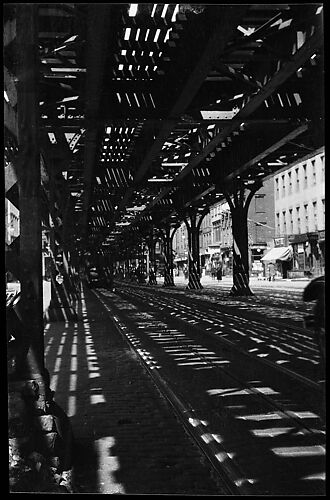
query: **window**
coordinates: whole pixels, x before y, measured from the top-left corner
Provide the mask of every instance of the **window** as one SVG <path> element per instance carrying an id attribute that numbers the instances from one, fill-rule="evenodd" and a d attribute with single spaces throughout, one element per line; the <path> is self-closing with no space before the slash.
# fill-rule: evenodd
<path id="1" fill-rule="evenodd" d="M 258 213 L 265 213 L 265 195 L 263 194 L 256 194 L 255 197 L 255 212 Z"/>
<path id="2" fill-rule="evenodd" d="M 316 185 L 316 169 L 315 160 L 313 160 L 311 161 L 312 167 L 312 184 L 315 185 Z"/>
<path id="3" fill-rule="evenodd" d="M 307 179 L 307 166 L 305 163 L 303 166 L 304 182 L 304 189 L 307 188 L 308 184 Z"/>
<path id="4" fill-rule="evenodd" d="M 321 165 L 322 179 L 324 178 L 325 168 L 325 164 L 324 155 L 321 155 L 320 157 Z"/>
<path id="5" fill-rule="evenodd" d="M 285 175 L 282 175 L 282 197 L 286 196 L 285 195 Z"/>
<path id="6" fill-rule="evenodd" d="M 286 211 L 284 211 L 282 212 L 283 228 L 283 233 L 286 234 L 287 234 L 286 218 Z"/>
<path id="7" fill-rule="evenodd" d="M 299 167 L 295 169 L 296 181 L 296 192 L 299 192 Z"/>
<path id="8" fill-rule="evenodd" d="M 289 213 L 290 227 L 290 234 L 293 234 L 294 233 L 293 218 L 293 210 L 291 209 L 289 209 Z"/>
<path id="9" fill-rule="evenodd" d="M 308 204 L 306 204 L 304 205 L 305 221 L 305 231 L 308 232 L 309 232 L 309 228 L 308 213 Z"/>
<path id="10" fill-rule="evenodd" d="M 301 234 L 301 228 L 300 211 L 300 207 L 298 207 L 300 206 L 296 207 L 296 212 L 297 228 L 297 233 L 300 234 Z"/>
<path id="11" fill-rule="evenodd" d="M 280 214 L 278 213 L 276 213 L 276 221 L 277 235 L 280 235 Z"/>
<path id="12" fill-rule="evenodd" d="M 221 226 L 219 226 L 221 225 L 217 226 L 216 235 L 216 241 L 220 241 L 221 237 Z"/>
<path id="13" fill-rule="evenodd" d="M 275 180 L 276 195 L 276 199 L 279 199 L 279 180 L 277 177 Z"/>
<path id="14" fill-rule="evenodd" d="M 288 179 L 289 185 L 288 190 L 288 194 L 292 194 L 292 173 L 290 172 L 288 172 Z"/>
<path id="15" fill-rule="evenodd" d="M 313 209 L 313 214 L 314 230 L 317 231 L 318 229 L 318 222 L 317 205 L 317 201 L 315 201 L 312 203 Z"/>

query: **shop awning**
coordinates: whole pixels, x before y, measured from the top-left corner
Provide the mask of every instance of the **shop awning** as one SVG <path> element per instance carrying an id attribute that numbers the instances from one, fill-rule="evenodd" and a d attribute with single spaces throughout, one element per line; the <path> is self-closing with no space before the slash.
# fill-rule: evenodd
<path id="1" fill-rule="evenodd" d="M 276 247 L 272 249 L 265 255 L 261 258 L 261 261 L 274 261 L 278 260 L 285 261 L 292 259 L 292 248 L 289 246 L 285 247 Z"/>

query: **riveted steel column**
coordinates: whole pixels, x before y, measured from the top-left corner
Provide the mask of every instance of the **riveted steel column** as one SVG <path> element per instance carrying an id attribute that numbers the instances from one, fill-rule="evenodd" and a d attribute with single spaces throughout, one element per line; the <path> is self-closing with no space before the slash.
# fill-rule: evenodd
<path id="1" fill-rule="evenodd" d="M 21 312 L 24 331 L 24 342 L 26 353 L 22 368 L 24 375 L 33 376 L 44 372 L 43 310 L 41 220 L 40 211 L 41 188 L 40 169 L 38 102 L 38 81 L 39 77 L 38 64 L 37 4 L 17 4 L 17 82 L 18 99 L 17 103 L 18 123 L 19 163 L 17 171 L 18 177 L 20 220 L 20 256 L 21 278 Z"/>
<path id="2" fill-rule="evenodd" d="M 148 283 L 151 285 L 155 285 L 157 284 L 156 273 L 156 258 L 155 249 L 156 241 L 154 233 L 154 229 L 152 227 L 152 230 L 150 234 L 147 238 L 147 242 L 149 254 L 149 278 Z"/>
<path id="3" fill-rule="evenodd" d="M 184 219 L 188 234 L 188 282 L 187 289 L 199 289 L 203 288 L 200 281 L 200 273 L 199 250 L 199 233 L 200 223 L 202 218 L 197 219 L 197 210 L 191 209 L 189 211 L 189 222 L 187 218 Z"/>
<path id="4" fill-rule="evenodd" d="M 175 232 L 170 225 L 166 225 L 165 227 L 161 229 L 161 232 L 164 245 L 164 282 L 163 287 L 170 287 L 174 286 L 173 267 L 173 256 L 172 245 L 173 237 Z"/>

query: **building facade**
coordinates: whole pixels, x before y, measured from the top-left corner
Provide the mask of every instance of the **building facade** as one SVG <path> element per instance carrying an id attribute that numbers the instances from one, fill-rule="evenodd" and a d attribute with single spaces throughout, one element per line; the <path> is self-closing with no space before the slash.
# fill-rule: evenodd
<path id="1" fill-rule="evenodd" d="M 325 245 L 325 155 L 324 148 L 320 148 L 317 152 L 306 156 L 305 158 L 276 174 L 274 180 L 275 216 L 276 237 L 275 244 L 291 245 L 293 253 L 292 266 L 289 272 L 289 276 L 299 276 L 310 275 L 317 276 L 324 273 Z"/>
<path id="2" fill-rule="evenodd" d="M 7 199 L 5 199 L 5 241 L 9 246 L 19 235 L 19 210 Z"/>
<path id="3" fill-rule="evenodd" d="M 250 204 L 248 212 L 249 262 L 251 275 L 255 275 L 264 274 L 264 268 L 261 259 L 267 250 L 272 246 L 275 234 L 274 217 L 274 197 L 273 178 L 264 182 L 262 187 L 254 196 Z M 212 243 L 214 250 L 211 260 L 216 267 L 221 262 L 224 275 L 232 273 L 232 245 L 233 245 L 231 212 L 227 202 L 223 202 L 215 205 L 210 209 L 212 225 Z"/>
<path id="4" fill-rule="evenodd" d="M 254 196 L 249 206 L 248 217 L 250 275 L 267 276 L 268 261 L 263 259 L 272 248 L 290 247 L 292 258 L 282 262 L 280 259 L 275 263 L 278 276 L 289 277 L 317 276 L 324 273 L 325 247 L 325 159 L 324 148 L 320 148 L 303 159 L 279 171 L 276 175 L 265 181 L 262 187 Z M 232 223 L 229 205 L 225 202 L 220 202 L 210 207 L 210 212 L 205 216 L 200 229 L 200 256 L 203 273 L 210 274 L 212 269 L 221 263 L 224 275 L 232 274 Z M 188 251 L 186 227 L 183 223 L 175 234 L 173 247 L 176 253 L 176 263 L 180 268 L 187 259 Z"/>
<path id="5" fill-rule="evenodd" d="M 210 209 L 212 225 L 212 239 L 213 251 L 210 256 L 211 268 L 216 267 L 221 263 L 222 269 L 222 274 L 225 275 L 230 274 L 232 270 L 232 224 L 230 210 L 228 203 L 224 202 L 220 203 L 217 203 Z"/>
<path id="6" fill-rule="evenodd" d="M 199 237 L 200 247 L 200 262 L 203 275 L 208 275 L 212 274 L 212 269 L 218 268 L 221 263 L 222 275 L 231 275 L 233 266 L 232 245 L 233 245 L 231 212 L 227 202 L 219 202 L 210 207 L 209 213 L 205 216 L 201 224 Z M 250 271 L 252 275 L 264 274 L 264 267 L 260 259 L 274 244 L 275 231 L 274 220 L 274 179 L 265 182 L 263 186 L 256 194 L 250 203 L 248 215 L 249 249 Z M 173 247 L 176 256 L 175 260 L 178 271 L 183 270 L 187 261 L 188 251 L 187 231 L 184 222 L 176 232 L 173 241 Z"/>
<path id="7" fill-rule="evenodd" d="M 183 275 L 185 270 L 187 269 L 188 255 L 188 234 L 186 226 L 183 222 L 175 233 L 173 237 L 173 247 L 174 255 L 175 275 Z"/>
<path id="8" fill-rule="evenodd" d="M 5 199 L 5 241 L 6 245 L 11 245 L 19 235 L 20 231 L 19 214 L 19 210 L 7 199 Z M 6 282 L 16 279 L 9 270 L 6 273 Z"/>

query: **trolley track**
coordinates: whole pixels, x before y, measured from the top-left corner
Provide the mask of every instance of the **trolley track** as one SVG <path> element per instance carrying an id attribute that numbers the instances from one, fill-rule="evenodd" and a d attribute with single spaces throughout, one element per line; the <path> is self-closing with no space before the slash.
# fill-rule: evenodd
<path id="1" fill-rule="evenodd" d="M 276 321 L 269 320 L 267 316 L 256 319 L 245 319 L 240 315 L 235 314 L 232 309 L 225 309 L 221 304 L 221 311 L 215 309 L 215 305 L 211 308 L 201 301 L 196 300 L 194 310 L 189 304 L 189 299 L 180 296 L 180 301 L 167 295 L 163 297 L 145 287 L 142 293 L 149 298 L 149 304 L 162 310 L 164 314 L 174 315 L 177 320 L 190 323 L 190 327 L 214 336 L 221 342 L 247 356 L 252 357 L 265 365 L 273 367 L 294 379 L 319 392 L 322 390 L 319 383 L 315 379 L 319 362 L 319 353 L 311 332 L 297 328 L 295 325 L 287 325 L 283 329 L 283 324 Z M 273 361 L 264 358 L 269 354 L 260 352 L 260 348 L 252 348 L 248 350 L 241 347 L 241 335 L 246 337 L 247 333 L 258 346 L 266 345 L 272 349 L 273 353 L 286 354 L 286 359 L 291 355 L 292 361 L 277 359 Z M 141 289 L 133 287 L 120 288 L 117 291 L 127 297 L 133 297 L 141 302 Z M 231 319 L 227 330 L 236 328 L 238 339 L 229 339 L 224 331 L 223 324 L 224 315 Z M 297 366 L 299 361 L 303 364 L 313 364 L 315 368 L 312 373 L 314 380 L 302 373 L 305 366 Z M 297 370 L 292 369 L 282 366 L 282 361 L 296 365 Z M 266 322 L 268 333 L 264 332 Z M 242 334 L 242 322 L 245 332 Z M 232 322 L 235 317 L 236 325 Z M 240 325 L 237 330 L 238 322 Z"/>
<path id="2" fill-rule="evenodd" d="M 111 301 L 107 299 L 108 292 L 101 290 L 96 293 L 105 306 L 114 317 L 117 327 L 140 356 L 147 368 L 154 378 L 158 379 L 158 383 L 165 396 L 181 415 L 181 419 L 191 434 L 192 427 L 187 419 L 187 414 L 194 415 L 194 410 L 187 410 L 189 404 L 181 402 L 186 400 L 187 392 L 180 392 L 180 384 L 169 383 L 167 375 L 163 374 L 161 352 L 152 346 L 156 337 L 167 343 L 167 351 L 174 350 L 185 359 L 192 359 L 208 370 L 208 378 L 212 372 L 211 378 L 231 380 L 228 386 L 240 387 L 236 394 L 240 392 L 249 398 L 250 404 L 253 399 L 252 408 L 256 408 L 268 415 L 285 423 L 287 429 L 294 429 L 296 438 L 312 444 L 307 446 L 322 455 L 324 451 L 323 444 L 323 432 L 319 425 L 317 415 L 309 411 L 298 411 L 291 408 L 292 404 L 286 405 L 275 397 L 250 384 L 236 373 L 223 367 L 221 359 L 216 359 L 208 354 L 203 354 L 203 348 L 183 332 L 180 328 L 176 329 L 167 321 L 168 315 L 161 311 L 161 319 L 152 311 L 159 306 L 159 302 L 149 303 L 146 310 L 145 301 L 141 306 L 141 296 L 133 295 L 119 291 L 125 300 L 119 299 L 111 293 Z M 227 484 L 233 495 L 235 489 L 246 495 L 246 487 L 251 485 L 241 478 L 252 476 L 241 472 L 239 465 L 231 460 L 227 451 L 219 447 L 219 443 L 214 444 L 213 437 L 205 446 L 205 436 L 214 436 L 214 432 L 206 432 L 207 429 L 203 428 L 196 437 L 196 428 L 193 433 L 194 438 L 213 467 Z M 144 323 L 144 331 L 150 330 L 149 340 L 137 333 Z M 224 416 L 217 411 L 213 411 L 213 415 L 220 421 Z M 190 333 L 196 329 L 189 325 Z M 156 295 L 150 290 L 154 299 Z M 210 452 L 210 442 L 213 446 Z M 200 422 L 202 419 L 194 419 Z M 178 323 L 177 317 L 174 322 Z M 209 353 L 211 348 L 207 347 Z"/>

